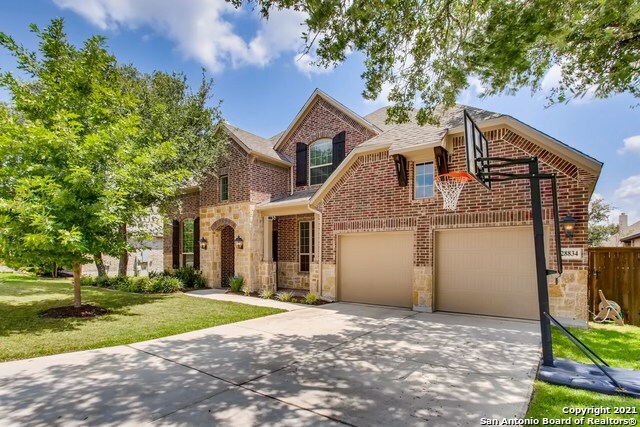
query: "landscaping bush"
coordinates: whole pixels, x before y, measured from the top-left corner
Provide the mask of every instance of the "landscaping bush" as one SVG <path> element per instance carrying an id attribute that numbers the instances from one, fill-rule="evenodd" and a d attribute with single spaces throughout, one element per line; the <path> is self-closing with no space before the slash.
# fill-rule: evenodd
<path id="1" fill-rule="evenodd" d="M 142 293 L 148 292 L 151 287 L 151 279 L 148 277 L 132 277 L 128 279 L 128 286 L 126 290 L 127 292 Z M 119 290 L 125 290 L 124 288 Z"/>
<path id="2" fill-rule="evenodd" d="M 80 282 L 81 286 L 94 286 L 95 284 L 95 280 L 93 277 L 89 276 L 83 276 L 80 278 Z"/>
<path id="3" fill-rule="evenodd" d="M 277 299 L 283 302 L 291 302 L 293 298 L 293 293 L 289 292 L 284 292 L 284 291 L 276 294 L 276 299 Z"/>
<path id="4" fill-rule="evenodd" d="M 183 290 L 185 286 L 182 281 L 175 277 L 161 276 L 150 279 L 149 289 L 148 287 L 147 292 L 156 293 L 170 293 L 177 292 Z"/>
<path id="5" fill-rule="evenodd" d="M 259 294 L 260 297 L 264 299 L 270 299 L 272 298 L 274 294 L 272 290 L 268 289 L 263 289 Z"/>
<path id="6" fill-rule="evenodd" d="M 113 277 L 109 278 L 109 283 L 108 287 L 112 289 L 119 290 L 127 292 L 131 292 L 129 290 L 129 278 L 126 276 L 115 276 L 117 277 Z"/>
<path id="7" fill-rule="evenodd" d="M 99 276 L 95 278 L 94 281 L 95 286 L 99 287 L 103 287 L 105 288 L 110 286 L 110 278 L 105 276 Z"/>
<path id="8" fill-rule="evenodd" d="M 179 279 L 183 283 L 185 288 L 204 288 L 206 283 L 204 278 L 199 270 L 192 267 L 183 267 L 175 270 L 170 276 Z"/>
<path id="9" fill-rule="evenodd" d="M 251 296 L 251 289 L 248 287 L 243 287 L 242 289 L 242 293 L 243 292 L 245 296 Z"/>
<path id="10" fill-rule="evenodd" d="M 231 291 L 236 292 L 240 292 L 244 284 L 244 281 L 242 276 L 236 275 L 238 276 L 233 276 L 229 278 L 229 282 L 228 283 L 231 289 Z"/>
<path id="11" fill-rule="evenodd" d="M 312 293 L 308 293 L 305 297 L 305 303 L 310 305 L 314 305 L 317 301 L 318 299 L 317 295 Z"/>

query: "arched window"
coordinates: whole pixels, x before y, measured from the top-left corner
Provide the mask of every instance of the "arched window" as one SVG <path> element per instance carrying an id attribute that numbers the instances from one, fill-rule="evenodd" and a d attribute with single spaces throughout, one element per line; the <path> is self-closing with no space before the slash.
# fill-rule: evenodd
<path id="1" fill-rule="evenodd" d="M 309 164 L 310 178 L 310 185 L 322 184 L 329 176 L 332 171 L 332 139 L 321 139 L 316 141 L 310 145 L 310 160 Z"/>

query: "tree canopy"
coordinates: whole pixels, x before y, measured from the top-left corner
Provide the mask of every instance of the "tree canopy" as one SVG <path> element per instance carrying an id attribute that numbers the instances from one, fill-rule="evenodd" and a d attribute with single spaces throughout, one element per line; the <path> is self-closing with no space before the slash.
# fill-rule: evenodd
<path id="1" fill-rule="evenodd" d="M 184 183 L 197 180 L 213 166 L 224 145 L 217 134 L 220 115 L 218 107 L 207 106 L 211 96 L 211 82 L 204 80 L 197 92 L 191 93 L 183 75 L 156 72 L 150 75 L 137 72 L 133 66 L 122 67 L 107 51 L 104 38 L 94 35 L 77 48 L 67 40 L 62 20 L 54 20 L 44 31 L 32 25 L 32 30 L 40 40 L 38 52 L 29 51 L 5 34 L 0 32 L 0 45 L 9 51 L 23 75 L 7 72 L 0 73 L 0 85 L 11 93 L 11 103 L 0 107 L 0 257 L 8 263 L 30 265 L 51 261 L 74 268 L 76 291 L 76 307 L 80 305 L 79 277 L 82 264 L 101 253 L 118 255 L 129 248 L 122 234 L 123 225 L 135 225 L 166 205 Z"/>
<path id="2" fill-rule="evenodd" d="M 603 199 L 597 197 L 592 199 L 589 205 L 589 217 L 588 221 L 589 225 L 589 229 L 588 242 L 590 246 L 599 246 L 611 236 L 619 231 L 618 225 L 605 223 L 608 219 L 610 213 L 613 208 L 610 204 L 605 203 Z"/>
<path id="3" fill-rule="evenodd" d="M 459 93 L 468 87 L 473 79 L 478 79 L 484 88 L 483 96 L 514 92 L 523 86 L 538 91 L 545 75 L 554 65 L 558 67 L 562 77 L 550 92 L 550 102 L 563 102 L 589 94 L 602 98 L 618 93 L 628 92 L 636 97 L 640 96 L 640 3 L 636 0 L 546 0 L 524 1 L 497 0 L 355 0 L 347 2 L 339 0 L 228 0 L 238 7 L 244 3 L 256 5 L 266 18 L 273 9 L 284 8 L 307 12 L 306 29 L 302 34 L 307 49 L 317 53 L 317 65 L 330 67 L 344 61 L 348 52 L 355 50 L 365 54 L 365 99 L 375 99 L 386 86 L 390 86 L 389 101 L 395 104 L 388 112 L 391 121 L 406 121 L 418 95 L 420 106 L 417 117 L 420 123 L 437 121 L 434 109 L 440 105 L 452 107 Z"/>

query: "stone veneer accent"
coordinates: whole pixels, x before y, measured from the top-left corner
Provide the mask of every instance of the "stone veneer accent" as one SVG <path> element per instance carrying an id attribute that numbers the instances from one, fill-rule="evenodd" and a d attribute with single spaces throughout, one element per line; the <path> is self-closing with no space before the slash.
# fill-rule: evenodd
<path id="1" fill-rule="evenodd" d="M 549 289 L 550 311 L 564 323 L 574 326 L 579 326 L 586 327 L 586 319 L 588 319 L 588 270 L 565 270 L 559 278 L 557 284 L 554 277 L 549 277 L 548 284 Z M 577 323 L 574 319 L 578 319 Z"/>
<path id="2" fill-rule="evenodd" d="M 260 264 L 259 290 L 268 289 L 276 292 L 276 267 L 275 262 L 262 261 Z M 254 285 L 253 290 L 258 290 Z"/>
<path id="3" fill-rule="evenodd" d="M 249 203 L 237 203 L 215 206 L 203 207 L 200 211 L 200 235 L 209 241 L 207 250 L 200 250 L 201 269 L 207 281 L 207 286 L 221 288 L 221 267 L 220 263 L 221 245 L 221 226 L 230 224 L 226 221 L 218 222 L 219 226 L 215 229 L 212 228 L 213 224 L 222 219 L 232 220 L 235 225 L 235 236 L 239 236 L 244 240 L 243 249 L 235 249 L 235 273 L 243 277 L 246 285 L 253 290 L 258 290 L 261 282 L 260 266 L 263 255 L 263 218 L 255 209 L 255 204 Z"/>
<path id="4" fill-rule="evenodd" d="M 413 274 L 413 288 L 412 299 L 413 309 L 417 311 L 429 312 L 433 312 L 433 298 L 432 283 L 433 279 L 432 268 L 431 266 L 424 266 L 420 267 L 414 267 Z"/>
<path id="5" fill-rule="evenodd" d="M 277 281 L 278 288 L 304 290 L 309 290 L 310 286 L 310 272 L 299 272 L 300 262 L 292 262 L 278 261 L 278 283 Z"/>

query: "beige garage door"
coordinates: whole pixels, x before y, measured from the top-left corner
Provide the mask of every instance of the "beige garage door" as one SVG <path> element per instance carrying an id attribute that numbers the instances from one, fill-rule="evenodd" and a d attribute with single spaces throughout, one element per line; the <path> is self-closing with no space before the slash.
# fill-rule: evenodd
<path id="1" fill-rule="evenodd" d="M 531 227 L 505 227 L 499 228 L 469 229 L 437 231 L 435 238 L 435 306 L 437 310 L 527 319 L 539 319 L 533 238 Z"/>
<path id="2" fill-rule="evenodd" d="M 382 232 L 380 233 L 339 235 L 338 240 L 338 298 L 342 301 L 405 307 L 412 307 L 413 234 L 408 232 L 404 233 L 392 233 Z"/>

